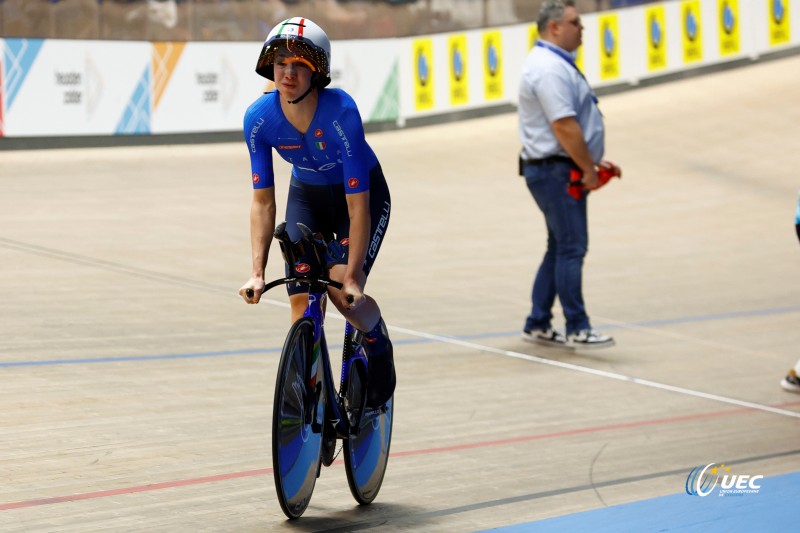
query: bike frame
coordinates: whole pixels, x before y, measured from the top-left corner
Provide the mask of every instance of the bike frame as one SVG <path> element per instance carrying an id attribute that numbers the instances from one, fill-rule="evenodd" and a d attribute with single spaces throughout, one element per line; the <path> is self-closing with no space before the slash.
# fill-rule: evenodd
<path id="1" fill-rule="evenodd" d="M 310 391 L 316 391 L 316 397 L 319 393 L 318 383 L 322 383 L 325 394 L 324 402 L 330 410 L 327 415 L 327 419 L 336 431 L 337 437 L 344 438 L 358 430 L 358 424 L 351 426 L 349 416 L 342 412 L 341 399 L 347 387 L 346 381 L 354 361 L 361 360 L 366 368 L 367 359 L 362 349 L 351 350 L 353 326 L 347 321 L 345 328 L 345 345 L 343 351 L 340 386 L 336 395 L 337 388 L 334 386 L 332 369 L 324 331 L 324 320 L 323 303 L 328 294 L 324 292 L 309 292 L 308 299 L 308 305 L 302 317 L 311 319 L 314 326 L 314 338 L 313 361 L 311 367 L 310 380 L 308 384 Z M 322 420 L 320 413 L 314 413 L 315 429 L 322 430 L 325 420 Z M 315 405 L 320 406 L 318 397 Z"/>
<path id="2" fill-rule="evenodd" d="M 279 285 L 298 282 L 309 284 L 308 301 L 301 319 L 292 326 L 293 335 L 305 328 L 311 335 L 309 350 L 304 352 L 306 359 L 302 364 L 306 374 L 294 373 L 295 381 L 288 381 L 282 372 L 288 371 L 291 359 L 299 352 L 287 351 L 297 337 L 289 336 L 282 353 L 276 395 L 276 405 L 286 405 L 286 384 L 292 388 L 291 397 L 304 399 L 302 405 L 294 404 L 294 412 L 302 412 L 302 423 L 293 427 L 301 427 L 300 439 L 306 443 L 309 433 L 319 435 L 320 441 L 312 440 L 310 446 L 321 446 L 316 474 L 318 478 L 321 466 L 329 466 L 335 458 L 335 441 L 343 439 L 345 468 L 351 492 L 359 504 L 369 504 L 376 496 L 380 488 L 388 459 L 393 414 L 392 401 L 377 409 L 366 408 L 366 393 L 368 370 L 368 359 L 362 346 L 354 341 L 355 328 L 346 321 L 342 358 L 340 386 L 338 391 L 334 384 L 330 358 L 324 331 L 325 309 L 328 287 L 342 289 L 342 284 L 329 278 L 325 262 L 325 242 L 314 239 L 308 227 L 298 224 L 305 237 L 302 241 L 290 242 L 283 224 L 276 229 L 275 235 L 281 242 L 281 250 L 291 273 L 264 286 L 262 294 Z M 276 486 L 282 508 L 289 518 L 298 518 L 304 511 L 313 492 L 314 482 L 309 480 L 312 464 L 308 454 L 299 465 L 299 476 L 303 478 L 302 485 L 292 486 L 299 478 L 291 472 L 295 462 L 281 462 L 276 436 L 282 437 L 283 420 L 292 421 L 291 411 L 286 419 L 276 406 L 274 414 L 280 417 L 280 426 L 273 420 L 273 460 Z M 313 252 L 311 259 L 296 260 L 305 253 Z M 294 430 L 290 428 L 286 434 L 291 439 Z"/>

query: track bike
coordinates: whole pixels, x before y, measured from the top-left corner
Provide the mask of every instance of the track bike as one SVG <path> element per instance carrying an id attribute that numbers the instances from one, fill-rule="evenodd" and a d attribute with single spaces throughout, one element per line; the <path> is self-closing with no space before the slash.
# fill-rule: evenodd
<path id="1" fill-rule="evenodd" d="M 382 408 L 374 409 L 366 406 L 369 361 L 355 334 L 355 328 L 347 321 L 345 328 L 339 388 L 334 387 L 331 363 L 323 329 L 328 286 L 341 289 L 342 285 L 328 277 L 327 261 L 328 243 L 298 222 L 302 238 L 292 243 L 283 222 L 276 228 L 274 236 L 280 243 L 281 251 L 288 267 L 286 277 L 266 284 L 263 293 L 279 285 L 298 282 L 309 284 L 308 305 L 303 316 L 293 324 L 287 335 L 278 367 L 274 399 L 272 429 L 272 450 L 274 481 L 281 508 L 289 519 L 299 518 L 307 508 L 322 467 L 330 466 L 338 454 L 336 441 L 341 440 L 348 483 L 352 495 L 358 503 L 364 505 L 372 502 L 380 490 L 388 461 L 393 419 L 393 397 Z"/>

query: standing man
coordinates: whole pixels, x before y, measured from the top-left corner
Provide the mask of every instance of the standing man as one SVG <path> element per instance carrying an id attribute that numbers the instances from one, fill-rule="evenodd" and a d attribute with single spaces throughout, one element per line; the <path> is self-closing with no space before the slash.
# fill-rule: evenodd
<path id="1" fill-rule="evenodd" d="M 582 291 L 582 268 L 588 245 L 587 214 L 587 192 L 599 186 L 598 170 L 620 175 L 619 168 L 602 159 L 604 152 L 604 126 L 594 93 L 574 61 L 574 54 L 582 42 L 582 25 L 574 0 L 544 0 L 537 20 L 540 37 L 525 60 L 520 86 L 519 103 L 519 128 L 522 145 L 520 170 L 536 203 L 544 215 L 548 234 L 547 249 L 534 281 L 532 296 L 532 310 L 525 323 L 522 336 L 525 340 L 539 344 L 577 348 L 594 348 L 612 346 L 614 339 L 592 329 L 585 309 Z M 552 308 L 557 295 L 566 317 L 566 336 L 552 328 Z"/>
<path id="2" fill-rule="evenodd" d="M 800 360 L 798 360 L 794 367 L 790 369 L 785 378 L 780 382 L 783 389 L 789 392 L 800 393 Z M 795 220 L 795 226 L 798 239 L 800 239 L 800 201 L 799 199 L 796 211 Z"/>

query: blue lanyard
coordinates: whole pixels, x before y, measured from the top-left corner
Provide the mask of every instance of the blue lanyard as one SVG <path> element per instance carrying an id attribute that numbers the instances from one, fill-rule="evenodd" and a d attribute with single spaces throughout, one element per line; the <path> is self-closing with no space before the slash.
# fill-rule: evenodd
<path id="1" fill-rule="evenodd" d="M 540 40 L 536 40 L 535 46 L 537 46 L 548 50 L 562 58 L 575 69 L 588 85 L 588 81 L 575 63 L 571 55 L 570 55 L 560 48 L 548 42 Z M 597 105 L 598 100 L 590 85 L 590 90 L 593 102 Z"/>

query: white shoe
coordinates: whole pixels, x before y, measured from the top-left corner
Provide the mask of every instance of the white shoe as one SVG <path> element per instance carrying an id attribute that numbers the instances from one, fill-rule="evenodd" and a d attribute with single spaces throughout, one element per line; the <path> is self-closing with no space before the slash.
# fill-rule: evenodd
<path id="1" fill-rule="evenodd" d="M 590 329 L 588 330 L 583 330 L 578 333 L 567 335 L 566 346 L 575 349 L 589 349 L 610 347 L 615 345 L 615 342 L 613 338 L 607 335 L 598 332 Z"/>
<path id="2" fill-rule="evenodd" d="M 550 328 L 546 330 L 524 330 L 521 336 L 523 340 L 533 343 L 548 346 L 564 347 L 566 343 L 564 335 L 557 331 Z"/>
<path id="3" fill-rule="evenodd" d="M 800 379 L 794 369 L 791 369 L 781 382 L 781 386 L 784 390 L 789 392 L 800 393 Z"/>

